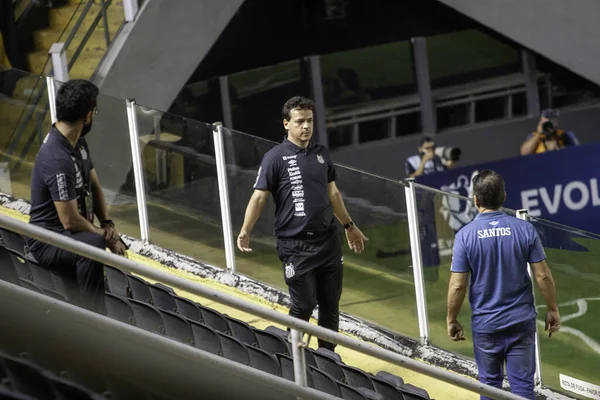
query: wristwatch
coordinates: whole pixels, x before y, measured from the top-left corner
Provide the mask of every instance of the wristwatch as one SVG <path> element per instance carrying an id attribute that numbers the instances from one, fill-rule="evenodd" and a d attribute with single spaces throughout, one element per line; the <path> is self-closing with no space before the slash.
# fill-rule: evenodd
<path id="1" fill-rule="evenodd" d="M 353 226 L 354 226 L 354 225 L 353 221 L 352 221 L 348 222 L 349 223 L 343 225 L 343 228 L 347 230 L 348 229 Z"/>
<path id="2" fill-rule="evenodd" d="M 111 225 L 109 226 L 114 227 L 114 222 L 111 220 L 103 220 L 102 222 L 101 220 L 101 225 Z"/>

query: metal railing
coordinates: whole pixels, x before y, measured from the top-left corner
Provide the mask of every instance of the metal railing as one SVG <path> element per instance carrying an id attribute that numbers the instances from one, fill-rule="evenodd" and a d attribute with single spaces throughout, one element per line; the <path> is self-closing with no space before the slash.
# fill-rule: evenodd
<path id="1" fill-rule="evenodd" d="M 513 99 L 516 94 L 526 94 L 526 81 L 522 74 L 516 74 L 503 77 L 480 81 L 464 85 L 440 88 L 432 91 L 435 109 L 460 105 L 468 105 L 467 118 L 468 124 L 476 123 L 475 112 L 477 103 L 483 100 L 498 98 L 505 98 L 503 114 L 505 118 L 511 118 L 513 114 Z M 397 98 L 387 99 L 349 106 L 331 108 L 327 110 L 327 128 L 332 128 L 346 126 L 352 126 L 352 137 L 351 144 L 358 144 L 359 139 L 360 123 L 383 120 L 387 120 L 388 131 L 387 136 L 392 137 L 396 136 L 396 117 L 420 112 L 420 99 L 418 94 L 414 94 Z M 551 89 L 550 75 L 538 74 L 539 85 L 547 90 Z"/>
<path id="2" fill-rule="evenodd" d="M 523 398 L 497 388 L 483 384 L 470 378 L 430 365 L 373 345 L 281 313 L 264 306 L 253 303 L 160 270 L 149 267 L 75 240 L 64 235 L 22 222 L 0 214 L 0 227 L 57 247 L 128 272 L 141 275 L 193 294 L 253 315 L 291 328 L 291 335 L 296 383 L 301 386 L 306 386 L 306 365 L 302 351 L 298 351 L 307 345 L 301 341 L 304 333 L 396 365 L 480 394 L 496 399 L 516 400 Z M 177 348 L 182 345 L 174 341 L 164 341 L 163 345 Z"/>

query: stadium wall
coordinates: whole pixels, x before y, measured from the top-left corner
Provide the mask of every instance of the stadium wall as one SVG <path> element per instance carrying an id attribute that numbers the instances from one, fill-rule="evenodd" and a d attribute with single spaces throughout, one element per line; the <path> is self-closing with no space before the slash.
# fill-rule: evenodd
<path id="1" fill-rule="evenodd" d="M 435 135 L 436 145 L 441 146 L 455 146 L 462 149 L 462 158 L 459 165 L 463 166 L 494 161 L 520 155 L 520 146 L 530 132 L 537 126 L 538 116 L 507 120 L 506 122 L 495 121 L 488 124 L 482 123 L 472 127 L 448 130 Z M 406 137 L 386 139 L 332 151 L 332 158 L 334 162 L 348 165 L 371 172 L 394 178 L 401 179 L 405 177 L 405 162 L 406 158 L 417 153 L 417 149 L 422 134 Z M 582 144 L 598 142 L 600 138 L 600 105 L 590 105 L 561 110 L 560 124 L 564 129 L 571 130 L 576 134 Z"/>

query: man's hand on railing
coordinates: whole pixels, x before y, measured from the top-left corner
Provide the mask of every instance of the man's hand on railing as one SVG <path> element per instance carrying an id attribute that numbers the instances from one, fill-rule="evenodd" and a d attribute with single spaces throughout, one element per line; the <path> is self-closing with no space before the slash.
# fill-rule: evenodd
<path id="1" fill-rule="evenodd" d="M 121 240 L 118 240 L 112 244 L 109 244 L 108 247 L 111 252 L 121 256 L 127 257 L 127 249 L 125 245 Z"/>

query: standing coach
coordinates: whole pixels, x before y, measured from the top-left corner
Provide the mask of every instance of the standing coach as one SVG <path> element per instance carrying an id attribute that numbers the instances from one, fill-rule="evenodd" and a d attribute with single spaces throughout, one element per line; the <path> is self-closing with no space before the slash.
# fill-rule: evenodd
<path id="1" fill-rule="evenodd" d="M 113 223 L 109 218 L 105 199 L 84 136 L 90 132 L 97 109 L 98 88 L 92 83 L 86 80 L 71 80 L 62 84 L 56 96 L 57 122 L 53 126 L 36 156 L 32 173 L 30 223 L 59 233 L 101 249 L 109 248 L 113 252 L 120 255 L 126 255 L 126 249 L 121 241 Z M 59 272 L 65 280 L 68 300 L 92 311 L 105 314 L 104 268 L 102 263 L 72 253 L 63 249 L 29 238 L 28 246 L 32 254 L 42 267 Z M 94 226 L 94 215 L 100 220 L 100 227 Z"/>
<path id="2" fill-rule="evenodd" d="M 529 222 L 509 216 L 500 210 L 506 198 L 504 179 L 495 172 L 485 169 L 473 178 L 474 203 L 479 213 L 476 218 L 457 233 L 454 246 L 448 295 L 447 323 L 449 336 L 455 341 L 464 340 L 462 327 L 457 320 L 465 295 L 470 273 L 469 301 L 472 309 L 472 322 L 474 353 L 481 382 L 501 389 L 504 376 L 504 363 L 512 393 L 529 399 L 535 400 L 534 392 L 536 319 L 537 315 L 534 303 L 532 282 L 527 270 L 527 262 L 531 267 L 533 274 L 548 307 L 545 320 L 545 329 L 551 334 L 560 329 L 560 320 L 553 277 L 546 261 L 546 256 L 535 228 Z"/>
<path id="3" fill-rule="evenodd" d="M 283 124 L 288 134 L 283 142 L 267 152 L 263 158 L 254 187 L 254 192 L 247 206 L 243 225 L 237 241 L 238 248 L 243 252 L 252 251 L 249 247 L 250 233 L 261 213 L 271 192 L 276 204 L 274 233 L 277 237 L 277 251 L 284 268 L 285 281 L 288 286 L 292 304 L 289 315 L 308 321 L 316 305 L 319 306 L 319 325 L 337 332 L 339 327 L 339 303 L 342 291 L 343 271 L 343 261 L 341 240 L 336 227 L 334 215 L 343 226 L 350 248 L 357 254 L 363 251 L 366 238 L 353 222 L 346 209 L 341 195 L 335 183 L 336 173 L 327 148 L 312 141 L 314 104 L 312 100 L 301 97 L 293 97 L 284 104 L 282 112 Z M 336 345 L 319 339 L 319 346 L 333 351 Z"/>

